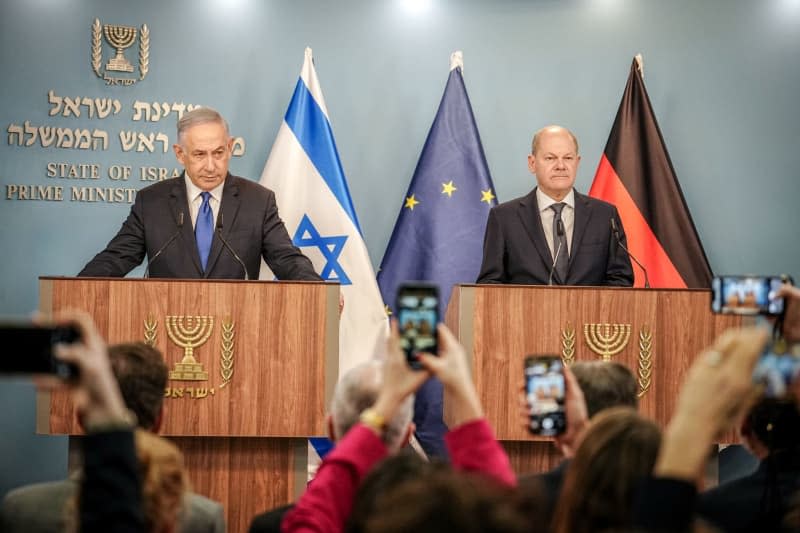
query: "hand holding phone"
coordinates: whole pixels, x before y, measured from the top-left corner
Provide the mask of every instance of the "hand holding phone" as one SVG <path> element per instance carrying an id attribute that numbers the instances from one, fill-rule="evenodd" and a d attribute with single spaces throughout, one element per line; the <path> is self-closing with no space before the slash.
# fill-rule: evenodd
<path id="1" fill-rule="evenodd" d="M 777 399 L 785 399 L 790 397 L 800 375 L 800 354 L 792 353 L 787 350 L 787 342 L 779 340 L 768 344 L 757 362 L 753 372 L 753 382 L 763 387 L 763 395 L 768 398 Z"/>
<path id="2" fill-rule="evenodd" d="M 437 354 L 420 353 L 417 360 L 420 364 L 441 382 L 450 406 L 450 427 L 454 428 L 466 422 L 484 417 L 483 409 L 473 381 L 468 359 L 464 348 L 445 324 L 439 324 L 437 329 L 439 342 Z"/>
<path id="3" fill-rule="evenodd" d="M 784 312 L 784 298 L 778 295 L 780 289 L 785 282 L 792 279 L 788 276 L 762 276 L 737 275 L 733 276 L 715 276 L 712 280 L 712 297 L 711 306 L 714 313 L 727 314 L 779 316 Z"/>
<path id="4" fill-rule="evenodd" d="M 429 283 L 419 282 L 408 282 L 401 285 L 398 289 L 396 306 L 398 326 L 400 335 L 400 344 L 405 353 L 409 365 L 416 370 L 421 368 L 415 354 L 422 352 L 429 353 L 434 355 L 438 353 L 438 347 L 437 326 L 439 322 L 439 295 L 438 286 Z"/>
<path id="5" fill-rule="evenodd" d="M 110 363 L 107 345 L 92 318 L 86 311 L 74 310 L 61 310 L 54 317 L 58 324 L 74 327 L 79 335 L 79 340 L 71 343 L 58 343 L 56 353 L 57 359 L 62 362 L 73 365 L 80 370 L 75 380 L 70 383 L 74 404 L 84 428 L 89 432 L 95 429 L 101 429 L 110 425 L 135 426 L 135 419 L 126 407 Z"/>
<path id="6" fill-rule="evenodd" d="M 78 369 L 76 365 L 62 361 L 56 357 L 53 352 L 54 347 L 59 344 L 72 344 L 80 339 L 80 334 L 74 326 L 39 325 L 30 323 L 16 322 L 0 323 L 0 344 L 3 348 L 0 358 L 0 373 L 15 375 L 53 375 L 61 379 L 67 380 L 76 379 L 78 375 Z"/>
<path id="7" fill-rule="evenodd" d="M 784 298 L 785 304 L 785 313 L 783 317 L 782 331 L 781 332 L 784 339 L 789 343 L 800 343 L 800 289 L 788 283 L 782 286 L 777 295 Z"/>
<path id="8" fill-rule="evenodd" d="M 565 400 L 566 393 L 563 362 L 558 355 L 532 355 L 525 359 L 524 373 L 525 379 L 525 394 L 529 412 L 529 429 L 533 434 L 543 436 L 555 436 L 563 433 L 566 429 Z"/>

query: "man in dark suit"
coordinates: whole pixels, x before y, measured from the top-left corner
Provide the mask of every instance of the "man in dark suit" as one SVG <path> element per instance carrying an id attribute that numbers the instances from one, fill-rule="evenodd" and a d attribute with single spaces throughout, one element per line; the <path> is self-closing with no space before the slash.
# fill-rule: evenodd
<path id="1" fill-rule="evenodd" d="M 573 187 L 580 159 L 577 140 L 568 129 L 558 126 L 548 126 L 538 131 L 533 138 L 532 152 L 528 157 L 528 168 L 536 177 L 538 186 L 527 195 L 496 206 L 490 212 L 485 233 L 483 261 L 477 283 L 497 283 L 543 285 L 608 285 L 633 286 L 633 274 L 630 260 L 613 235 L 611 221 L 613 220 L 623 246 L 625 237 L 618 211 L 613 205 L 578 193 Z"/>
<path id="2" fill-rule="evenodd" d="M 279 280 L 320 280 L 311 263 L 293 244 L 279 215 L 273 192 L 252 181 L 228 173 L 233 141 L 229 134 L 227 123 L 217 111 L 209 108 L 198 108 L 183 115 L 178 123 L 178 141 L 173 147 L 177 158 L 185 170 L 181 177 L 165 180 L 139 191 L 128 218 L 108 245 L 84 267 L 79 276 L 122 277 L 148 257 L 150 276 L 162 278 L 258 279 L 262 256 Z M 240 263 L 234 255 L 239 256 L 246 269 Z"/>

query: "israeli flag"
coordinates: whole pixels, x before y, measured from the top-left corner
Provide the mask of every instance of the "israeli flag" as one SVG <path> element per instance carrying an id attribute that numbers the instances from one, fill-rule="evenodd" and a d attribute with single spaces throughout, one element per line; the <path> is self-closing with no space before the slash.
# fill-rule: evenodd
<path id="1" fill-rule="evenodd" d="M 325 281 L 340 281 L 344 302 L 344 310 L 340 318 L 339 351 L 339 375 L 356 365 L 373 357 L 377 347 L 382 347 L 388 332 L 387 317 L 338 154 L 322 92 L 313 63 L 312 50 L 306 47 L 303 67 L 286 114 L 261 176 L 260 184 L 274 191 L 280 214 L 294 243 L 313 263 L 316 270 Z M 273 279 L 274 275 L 262 261 L 261 279 Z"/>

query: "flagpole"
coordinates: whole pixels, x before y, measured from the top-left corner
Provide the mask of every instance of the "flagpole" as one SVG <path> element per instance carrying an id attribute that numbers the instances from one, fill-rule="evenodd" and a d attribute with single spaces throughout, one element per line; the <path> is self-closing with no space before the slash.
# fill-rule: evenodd
<path id="1" fill-rule="evenodd" d="M 452 53 L 450 57 L 450 71 L 460 66 L 463 75 L 464 68 L 463 59 L 463 53 L 460 49 Z"/>
<path id="2" fill-rule="evenodd" d="M 637 69 L 639 72 L 643 80 L 644 75 L 643 70 L 644 70 L 643 61 L 643 57 L 641 53 L 637 54 L 636 54 L 634 59 L 637 63 Z"/>

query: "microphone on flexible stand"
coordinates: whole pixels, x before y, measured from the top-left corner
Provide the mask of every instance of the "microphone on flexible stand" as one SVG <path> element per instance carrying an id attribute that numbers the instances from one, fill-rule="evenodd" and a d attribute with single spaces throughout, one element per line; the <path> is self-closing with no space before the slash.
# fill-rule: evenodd
<path id="1" fill-rule="evenodd" d="M 150 267 L 156 260 L 179 235 L 182 229 L 184 222 L 184 214 L 182 211 L 178 213 L 177 229 L 173 235 L 167 240 L 153 256 L 149 261 L 144 274 L 144 278 L 149 278 L 149 271 Z"/>
<path id="2" fill-rule="evenodd" d="M 222 235 L 223 223 L 223 215 L 221 211 L 218 216 L 217 225 L 216 229 L 217 235 L 224 246 L 228 250 L 243 269 L 245 277 L 245 280 L 250 280 L 247 269 L 245 264 L 236 252 Z"/>
<path id="3" fill-rule="evenodd" d="M 612 216 L 610 219 L 611 230 L 614 237 L 617 243 L 630 258 L 640 267 L 644 274 L 645 280 L 644 288 L 650 288 L 649 278 L 647 270 L 625 246 L 622 242 L 620 232 L 615 220 Z"/>
<path id="4" fill-rule="evenodd" d="M 559 241 L 555 256 L 550 270 L 549 275 L 548 285 L 552 286 L 553 275 L 563 242 L 560 238 Z M 556 228 L 557 236 L 560 237 L 565 235 L 565 231 L 563 221 L 559 219 L 557 222 Z"/>

